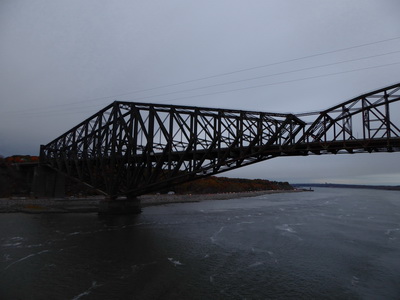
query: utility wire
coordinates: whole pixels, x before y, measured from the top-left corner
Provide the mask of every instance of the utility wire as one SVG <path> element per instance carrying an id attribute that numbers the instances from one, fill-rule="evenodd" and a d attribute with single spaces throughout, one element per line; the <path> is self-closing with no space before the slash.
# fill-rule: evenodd
<path id="1" fill-rule="evenodd" d="M 344 71 L 318 75 L 299 78 L 298 79 L 288 80 L 271 83 L 256 85 L 245 87 L 215 92 L 206 93 L 197 95 L 187 96 L 176 98 L 169 99 L 161 101 L 157 103 L 174 102 L 179 100 L 196 98 L 201 97 L 214 95 L 251 89 L 269 86 L 279 85 L 284 84 L 301 81 L 332 76 L 360 71 L 368 70 L 385 67 L 396 65 L 400 65 L 400 62 L 393 62 L 395 63 L 386 64 L 355 69 Z M 29 112 L 24 116 L 34 116 L 51 113 L 56 116 L 58 112 L 60 116 L 61 115 L 77 113 L 73 111 L 68 112 L 59 110 L 42 112 Z M 78 113 L 84 113 L 86 112 L 80 110 Z M 75 109 L 80 109 L 78 108 L 72 108 Z"/>
<path id="2" fill-rule="evenodd" d="M 222 91 L 203 94 L 183 97 L 164 100 L 165 101 L 160 101 L 160 103 L 177 101 L 178 100 L 195 98 L 200 97 L 226 93 L 244 90 L 262 87 L 268 86 L 272 86 L 277 85 L 289 83 L 301 81 L 312 79 L 321 78 L 331 76 L 359 71 L 374 69 L 384 67 L 396 65 L 400 65 L 400 62 L 396 62 L 394 63 L 386 64 L 382 65 L 367 67 L 356 69 L 345 71 L 319 75 L 300 78 L 298 79 L 289 80 L 271 83 L 256 85 L 245 87 Z"/>
<path id="3" fill-rule="evenodd" d="M 388 55 L 396 53 L 400 53 L 400 50 L 396 51 L 388 52 L 387 53 L 375 55 L 359 58 L 347 60 L 326 64 L 309 67 L 288 71 L 281 72 L 265 75 L 244 79 L 232 81 L 210 85 L 203 86 L 194 88 L 171 92 L 149 96 L 138 98 L 134 101 L 141 101 L 147 99 L 175 94 L 180 93 L 198 90 L 214 87 L 222 86 L 227 85 L 260 79 L 270 77 L 281 75 L 294 73 L 319 68 L 336 65 L 345 63 L 358 61 L 372 58 L 382 56 Z"/>
<path id="4" fill-rule="evenodd" d="M 136 102 L 148 99 L 165 96 L 186 92 L 221 86 L 244 82 L 259 79 L 293 73 L 319 68 L 341 64 L 351 62 L 359 61 L 372 58 L 385 56 L 388 55 L 398 53 L 400 52 L 400 50 L 396 51 L 393 51 L 380 54 L 372 55 L 359 58 L 352 59 L 326 64 L 303 68 L 298 69 L 289 71 L 281 72 L 259 76 L 245 79 L 237 80 L 228 82 L 209 85 L 188 89 L 176 91 L 148 96 L 134 99 Z M 68 110 L 74 110 L 75 108 L 70 105 L 77 104 L 81 104 L 81 101 L 76 103 L 72 103 L 55 105 L 50 108 L 51 109 L 46 111 L 40 110 L 40 112 L 52 113 L 53 112 L 57 112 L 60 110 L 56 107 L 67 107 Z M 83 107 L 81 105 L 75 109 L 81 110 L 82 108 L 86 108 L 97 107 L 102 104 L 98 104 L 92 105 L 90 104 Z M 35 112 L 31 110 L 27 110 L 23 111 L 19 110 L 20 111 L 8 112 L 9 113 L 20 114 L 26 112 L 31 113 Z M 102 98 L 107 98 L 106 96 Z"/>
<path id="5" fill-rule="evenodd" d="M 213 75 L 189 80 L 170 84 L 155 87 L 146 89 L 138 90 L 122 94 L 111 96 L 109 97 L 115 97 L 138 93 L 164 88 L 185 84 L 208 79 L 230 75 L 243 72 L 277 65 L 301 60 L 325 55 L 349 50 L 381 43 L 400 39 L 400 37 L 393 37 L 395 38 L 386 39 L 368 43 L 352 46 L 324 52 L 309 55 L 291 59 L 276 62 L 257 66 L 246 68 L 228 72 Z"/>
<path id="6" fill-rule="evenodd" d="M 75 104 L 85 103 L 99 100 L 104 99 L 114 98 L 143 92 L 155 90 L 169 87 L 181 85 L 198 81 L 220 77 L 248 71 L 282 64 L 316 57 L 334 53 L 341 52 L 349 50 L 382 43 L 390 41 L 399 40 L 400 37 L 391 38 L 368 43 L 361 44 L 329 51 L 322 52 L 300 57 L 295 58 L 262 65 L 246 68 L 228 72 L 216 74 L 211 76 L 201 77 L 185 81 L 163 85 L 145 89 L 133 91 L 125 93 L 117 94 L 109 96 L 98 97 L 90 99 L 73 102 L 66 104 L 61 104 L 55 105 L 52 107 L 58 107 L 69 106 Z M 13 113 L 13 111 L 9 111 L 11 112 L 6 113 Z"/>

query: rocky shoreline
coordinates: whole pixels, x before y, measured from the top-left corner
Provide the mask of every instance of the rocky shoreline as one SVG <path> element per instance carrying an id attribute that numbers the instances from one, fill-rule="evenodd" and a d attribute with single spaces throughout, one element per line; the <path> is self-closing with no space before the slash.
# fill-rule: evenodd
<path id="1" fill-rule="evenodd" d="M 103 196 L 93 196 L 95 197 L 77 198 L 67 198 L 39 199 L 20 197 L 4 198 L 0 198 L 0 213 L 86 213 L 98 212 L 99 202 L 105 199 Z M 172 195 L 168 194 L 146 195 L 140 196 L 142 208 L 156 205 L 165 205 L 173 203 L 177 203 L 196 202 L 210 200 L 224 200 L 241 198 L 246 197 L 253 197 L 266 194 L 297 192 L 300 190 L 266 190 L 264 191 L 257 191 L 233 193 L 207 194 L 196 194 L 180 195 L 176 194 Z"/>

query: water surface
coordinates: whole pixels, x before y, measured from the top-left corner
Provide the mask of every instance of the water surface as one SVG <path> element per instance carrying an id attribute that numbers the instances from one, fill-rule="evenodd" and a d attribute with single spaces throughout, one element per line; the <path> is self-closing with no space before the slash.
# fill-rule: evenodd
<path id="1" fill-rule="evenodd" d="M 258 197 L 147 207 L 141 215 L 104 217 L 93 214 L 0 214 L 0 299 L 400 299 L 400 193 L 395 191 L 320 188 L 312 192 L 264 195 Z"/>

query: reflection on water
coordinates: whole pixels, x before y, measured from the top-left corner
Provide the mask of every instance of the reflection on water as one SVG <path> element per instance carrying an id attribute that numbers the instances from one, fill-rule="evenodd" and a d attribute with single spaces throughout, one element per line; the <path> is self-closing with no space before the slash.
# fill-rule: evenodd
<path id="1" fill-rule="evenodd" d="M 0 214 L 0 299 L 297 299 L 301 298 L 348 299 L 400 299 L 400 202 L 398 192 L 342 189 L 319 189 L 312 193 L 295 193 L 266 195 L 254 198 L 148 207 L 139 216 L 99 216 L 95 214 Z"/>

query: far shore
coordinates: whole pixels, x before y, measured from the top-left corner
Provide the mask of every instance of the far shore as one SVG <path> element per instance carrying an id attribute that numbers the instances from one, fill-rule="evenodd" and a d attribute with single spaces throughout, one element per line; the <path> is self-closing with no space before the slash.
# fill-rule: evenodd
<path id="1" fill-rule="evenodd" d="M 87 213 L 98 212 L 98 208 L 99 202 L 105 200 L 105 196 L 94 196 L 90 197 L 76 197 L 54 198 L 36 198 L 22 197 L 0 198 L 0 213 L 15 213 L 19 212 L 26 213 Z M 151 206 L 178 203 L 197 202 L 209 200 L 225 200 L 259 196 L 267 194 L 286 193 L 299 192 L 303 190 L 273 190 L 255 191 L 232 193 L 204 194 L 166 194 L 144 195 L 138 197 L 141 201 L 141 205 L 143 208 Z"/>

